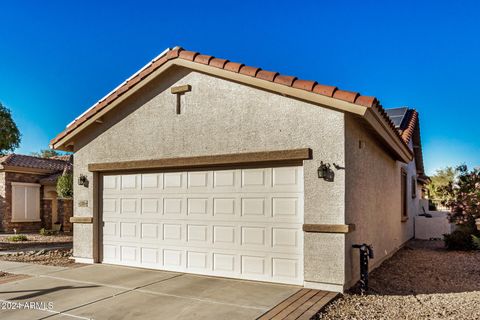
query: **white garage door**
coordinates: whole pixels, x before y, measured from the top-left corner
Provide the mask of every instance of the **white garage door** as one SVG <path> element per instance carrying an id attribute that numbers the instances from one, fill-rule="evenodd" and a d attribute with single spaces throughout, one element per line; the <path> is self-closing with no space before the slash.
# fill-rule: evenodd
<path id="1" fill-rule="evenodd" d="M 103 176 L 103 262 L 108 263 L 228 277 L 296 284 L 303 284 L 303 167 L 276 167 L 270 168 L 155 173 L 143 174 L 109 175 Z"/>

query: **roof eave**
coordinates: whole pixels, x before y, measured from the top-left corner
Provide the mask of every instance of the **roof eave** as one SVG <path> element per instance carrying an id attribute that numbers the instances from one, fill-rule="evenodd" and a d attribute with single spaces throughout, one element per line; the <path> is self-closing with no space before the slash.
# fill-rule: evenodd
<path id="1" fill-rule="evenodd" d="M 0 166 L 0 170 L 6 172 L 14 172 L 32 174 L 37 174 L 41 175 L 48 174 L 52 174 L 59 171 L 59 170 L 42 169 L 40 168 L 26 167 L 18 166 L 2 165 L 4 166 Z"/>
<path id="2" fill-rule="evenodd" d="M 376 109 L 370 108 L 364 116 L 364 118 L 380 137 L 391 149 L 395 155 L 396 160 L 402 161 L 407 163 L 413 160 L 413 152 L 393 131 L 389 129 L 389 124 L 381 117 Z"/>

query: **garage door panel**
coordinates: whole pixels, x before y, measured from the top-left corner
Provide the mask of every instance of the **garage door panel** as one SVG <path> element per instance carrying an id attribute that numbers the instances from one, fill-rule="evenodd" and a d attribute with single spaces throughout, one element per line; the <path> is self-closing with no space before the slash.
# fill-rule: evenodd
<path id="1" fill-rule="evenodd" d="M 213 185 L 213 172 L 211 171 L 200 171 L 198 172 L 188 172 L 187 175 L 187 188 L 191 190 L 202 190 L 207 191 L 212 189 Z"/>
<path id="2" fill-rule="evenodd" d="M 208 225 L 188 224 L 186 230 L 187 228 L 187 240 L 190 244 L 190 242 L 201 243 L 206 245 L 208 241 L 208 245 L 212 241 L 209 241 L 210 236 L 209 231 L 209 227 Z"/>
<path id="3" fill-rule="evenodd" d="M 121 222 L 120 225 L 120 238 L 136 238 L 137 236 L 137 222 Z"/>
<path id="4" fill-rule="evenodd" d="M 163 183 L 165 191 L 166 190 L 173 190 L 178 192 L 180 190 L 186 189 L 186 173 L 165 173 L 164 175 L 164 179 Z"/>
<path id="5" fill-rule="evenodd" d="M 268 243 L 266 237 L 266 228 L 261 226 L 242 226 L 241 229 L 241 243 L 242 247 L 251 247 L 255 248 L 262 247 L 266 247 Z"/>
<path id="6" fill-rule="evenodd" d="M 210 214 L 211 210 L 209 210 L 210 206 L 209 205 L 209 199 L 207 198 L 188 198 L 187 203 L 187 214 L 190 215 L 200 215 L 205 216 L 209 214 Z"/>
<path id="7" fill-rule="evenodd" d="M 234 273 L 236 268 L 235 263 L 236 259 L 236 255 L 232 254 L 228 254 L 214 253 L 213 256 L 213 268 L 212 268 L 214 272 L 216 271 L 222 273 L 227 273 L 232 274 Z"/>
<path id="8" fill-rule="evenodd" d="M 140 235 L 142 239 L 149 239 L 158 240 L 159 238 L 159 231 L 158 233 L 159 225 L 156 223 L 141 223 L 140 230 L 141 228 L 141 233 Z"/>
<path id="9" fill-rule="evenodd" d="M 185 232 L 182 229 L 182 224 L 178 223 L 168 223 L 163 224 L 163 240 L 167 241 L 168 242 L 180 242 L 184 239 L 182 237 Z"/>
<path id="10" fill-rule="evenodd" d="M 121 175 L 120 178 L 120 189 L 123 190 L 135 190 L 139 189 L 139 181 L 140 175 Z"/>
<path id="11" fill-rule="evenodd" d="M 104 198 L 102 203 L 103 211 L 103 215 L 105 216 L 118 214 L 119 212 L 118 207 L 119 209 L 118 200 L 117 198 Z"/>
<path id="12" fill-rule="evenodd" d="M 225 170 L 221 171 L 213 171 L 213 188 L 221 192 L 235 192 L 239 190 L 240 184 L 240 170 Z"/>
<path id="13" fill-rule="evenodd" d="M 142 215 L 155 214 L 162 214 L 163 212 L 161 203 L 162 199 L 154 198 L 147 197 L 145 198 L 142 197 L 140 201 L 141 201 L 141 210 L 140 210 Z"/>
<path id="14" fill-rule="evenodd" d="M 111 244 L 104 244 L 103 249 L 103 254 L 104 262 L 114 262 L 118 260 L 117 250 L 118 246 Z"/>
<path id="15" fill-rule="evenodd" d="M 158 251 L 160 251 L 156 248 L 142 247 L 140 253 L 140 263 L 147 266 L 154 267 L 160 265 L 159 255 Z"/>
<path id="16" fill-rule="evenodd" d="M 265 193 L 257 193 L 221 194 L 208 196 L 204 194 L 178 194 L 172 195 L 148 195 L 130 194 L 123 196 L 119 195 L 115 197 L 111 195 L 105 196 L 103 200 L 103 213 L 105 217 L 119 215 L 126 217 L 130 216 L 134 217 L 140 214 L 146 217 L 155 217 L 161 214 L 162 218 L 185 219 L 187 214 L 193 219 L 198 218 L 214 220 L 221 219 L 231 219 L 249 221 L 262 221 L 269 222 L 273 221 L 292 222 L 302 222 L 303 204 L 302 193 L 277 193 L 273 195 Z"/>
<path id="17" fill-rule="evenodd" d="M 137 262 L 137 249 L 136 247 L 128 246 L 120 246 L 120 260 L 123 262 Z"/>
<path id="18" fill-rule="evenodd" d="M 163 267 L 164 267 L 169 270 L 175 271 L 179 271 L 183 270 L 183 261 L 186 260 L 184 256 L 184 252 L 183 250 L 173 249 L 164 249 L 163 252 Z"/>
<path id="19" fill-rule="evenodd" d="M 239 206 L 239 201 L 237 198 L 229 197 L 221 198 L 223 197 L 214 197 L 213 200 L 213 215 L 216 217 L 221 218 L 222 216 L 227 217 L 232 217 L 236 215 L 240 210 L 237 206 Z"/>
<path id="20" fill-rule="evenodd" d="M 187 269 L 206 271 L 210 270 L 209 269 L 208 253 L 207 252 L 195 251 L 187 251 Z"/>
<path id="21" fill-rule="evenodd" d="M 135 244 L 124 245 L 119 244 L 115 245 L 105 245 L 104 252 L 104 262 L 125 265 L 144 267 L 174 271 L 197 273 L 211 275 L 226 276 L 244 279 L 275 281 L 289 283 L 299 283 L 303 273 L 302 255 L 267 253 L 251 251 L 241 251 L 233 252 L 227 249 L 220 250 L 209 248 L 200 248 L 196 247 L 180 248 L 171 245 L 155 247 L 147 245 Z"/>
<path id="22" fill-rule="evenodd" d="M 267 250 L 274 253 L 296 253 L 303 248 L 301 225 L 295 225 L 275 224 L 271 226 L 266 226 L 256 223 L 246 223 L 240 226 L 231 221 L 206 222 L 201 220 L 189 221 L 173 221 L 160 223 L 153 220 L 140 222 L 130 219 L 121 221 L 104 221 L 103 236 L 109 243 L 121 243 L 128 240 L 129 243 L 148 244 L 158 246 L 165 244 L 170 245 L 192 246 L 205 248 L 256 251 L 263 251 Z"/>
<path id="23" fill-rule="evenodd" d="M 139 200 L 141 199 L 133 198 L 121 198 L 120 201 L 120 214 L 133 215 L 131 214 L 135 215 L 139 213 L 140 209 Z"/>
<path id="24" fill-rule="evenodd" d="M 103 262 L 176 271 L 297 284 L 303 282 L 303 233 L 301 229 L 303 221 L 303 167 L 195 171 L 103 176 Z"/>
<path id="25" fill-rule="evenodd" d="M 159 174 L 153 173 L 155 174 L 142 174 L 141 177 L 141 188 L 143 191 L 152 192 L 157 192 L 163 189 L 163 174 Z"/>
<path id="26" fill-rule="evenodd" d="M 188 199 L 178 198 L 172 198 L 168 197 L 163 199 L 163 212 L 164 216 L 173 215 L 175 220 L 181 217 L 180 216 L 184 215 L 186 211 L 186 200 Z"/>
<path id="27" fill-rule="evenodd" d="M 236 232 L 236 227 L 233 225 L 214 225 L 213 228 L 213 245 L 224 245 L 231 246 L 237 243 L 236 238 L 237 230 Z"/>

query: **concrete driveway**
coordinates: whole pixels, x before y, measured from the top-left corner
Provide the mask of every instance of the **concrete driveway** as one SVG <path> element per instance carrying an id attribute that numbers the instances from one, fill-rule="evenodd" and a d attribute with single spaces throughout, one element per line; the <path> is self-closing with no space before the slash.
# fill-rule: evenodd
<path id="1" fill-rule="evenodd" d="M 0 261 L 0 270 L 11 273 L 27 274 L 31 277 L 6 283 L 0 285 L 0 319 L 179 319 L 255 319 L 300 289 L 294 286 L 228 279 L 177 273 L 98 264 L 75 268 L 52 267 Z M 4 310 L 13 306 L 8 302 L 24 302 L 53 303 L 52 309 L 48 310 L 25 309 L 25 305 L 19 310 Z"/>

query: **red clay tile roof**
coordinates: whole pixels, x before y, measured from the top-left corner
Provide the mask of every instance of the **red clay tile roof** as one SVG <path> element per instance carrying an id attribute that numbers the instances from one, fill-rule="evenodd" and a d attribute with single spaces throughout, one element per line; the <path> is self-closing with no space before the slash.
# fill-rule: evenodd
<path id="1" fill-rule="evenodd" d="M 400 123 L 397 128 L 404 142 L 408 144 L 412 142 L 417 171 L 419 178 L 424 180 L 429 179 L 425 174 L 421 141 L 419 119 L 419 115 L 417 111 L 413 109 L 409 109 L 408 107 L 403 107 L 398 109 L 406 108 L 406 111 Z"/>
<path id="2" fill-rule="evenodd" d="M 53 172 L 56 171 L 61 171 L 65 169 L 65 168 L 70 169 L 72 166 L 72 162 L 58 159 L 44 158 L 37 157 L 33 156 L 22 155 L 16 154 L 11 154 L 0 158 L 0 165 L 10 166 L 15 167 L 21 167 L 41 169 L 49 170 Z"/>
<path id="3" fill-rule="evenodd" d="M 73 158 L 74 157 L 70 154 L 66 154 L 68 155 L 53 156 L 48 158 L 51 159 L 56 160 L 60 160 L 65 161 L 72 162 Z"/>
<path id="4" fill-rule="evenodd" d="M 406 118 L 402 123 L 402 124 L 399 129 L 399 131 L 401 134 L 402 139 L 408 144 L 411 140 L 413 136 L 417 123 L 418 117 L 418 113 L 416 110 L 410 109 L 406 112 L 405 118 Z"/>
<path id="5" fill-rule="evenodd" d="M 381 115 L 398 137 L 404 142 L 405 141 L 395 127 L 383 108 L 375 97 L 363 96 L 356 92 L 345 91 L 333 86 L 328 86 L 320 84 L 314 81 L 299 79 L 292 76 L 282 75 L 276 72 L 263 70 L 259 68 L 236 63 L 191 51 L 187 51 L 180 47 L 176 47 L 155 59 L 137 74 L 122 84 L 114 91 L 106 97 L 98 102 L 91 108 L 72 123 L 62 132 L 50 142 L 53 144 L 57 142 L 108 105 L 168 61 L 174 59 L 182 59 L 226 70 L 227 71 L 238 73 L 287 86 L 296 88 L 300 90 L 304 90 L 370 108 L 375 108 Z"/>

